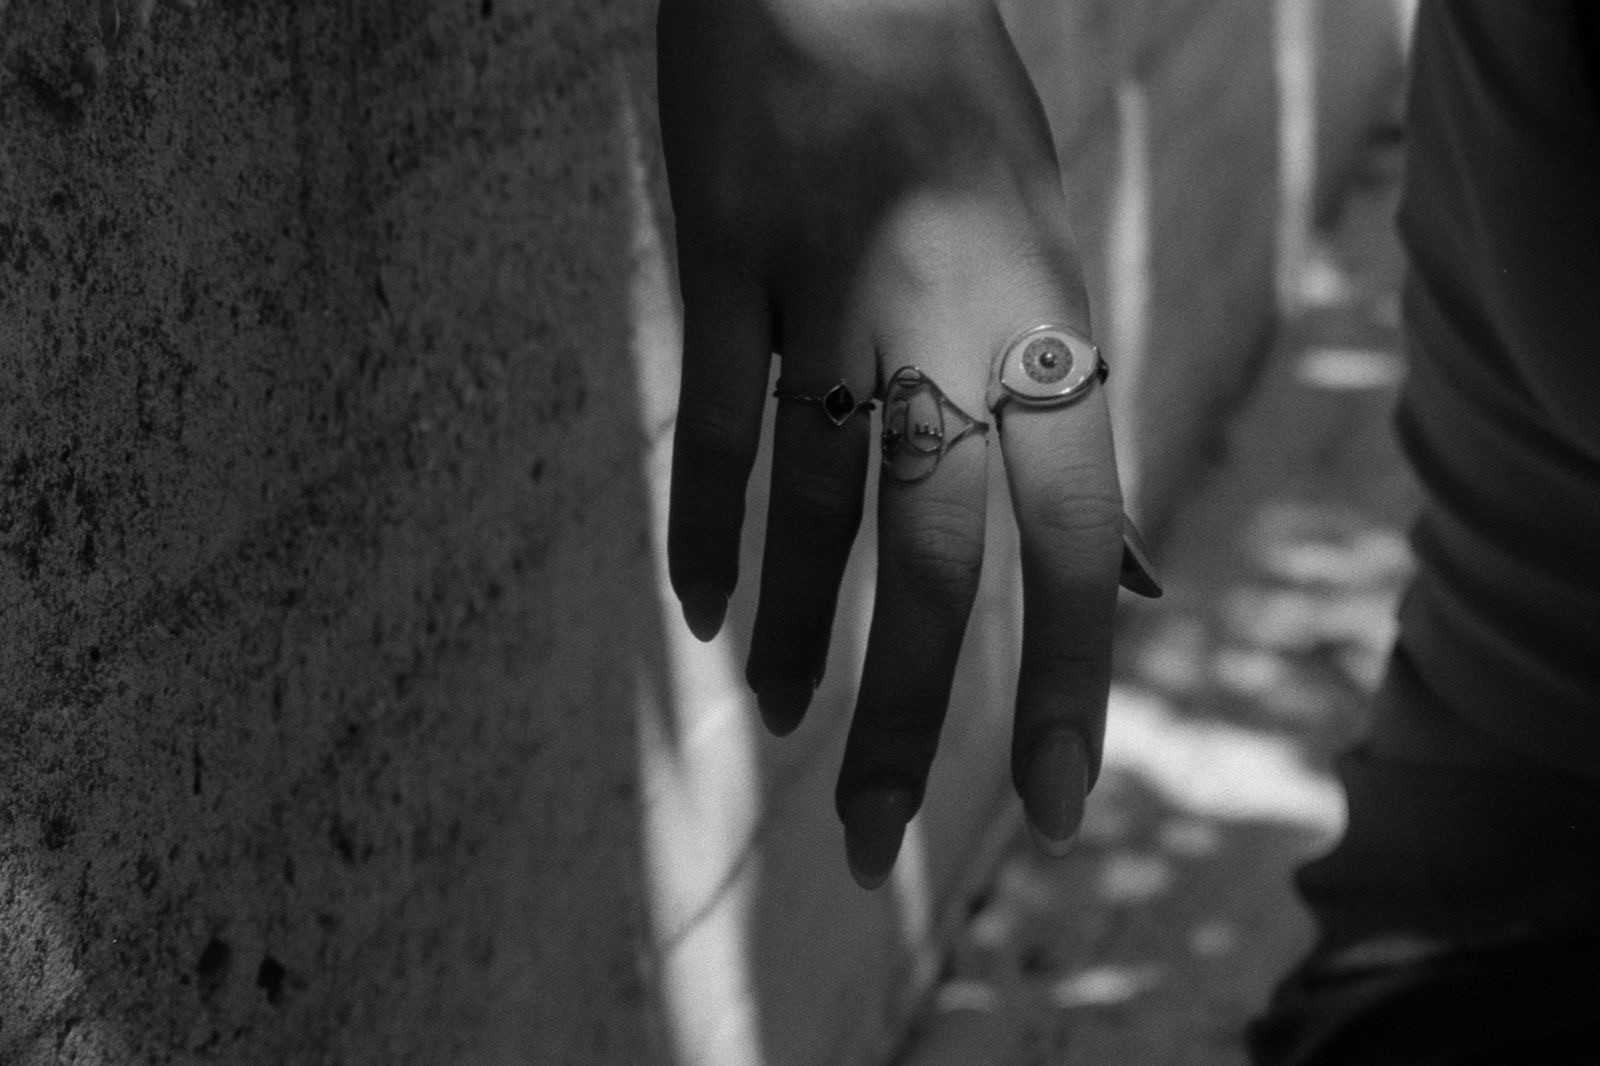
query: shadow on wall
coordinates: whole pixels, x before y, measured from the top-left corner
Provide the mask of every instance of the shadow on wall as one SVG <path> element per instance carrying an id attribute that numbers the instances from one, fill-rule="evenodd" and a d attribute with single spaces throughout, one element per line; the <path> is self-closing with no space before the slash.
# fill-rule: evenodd
<path id="1" fill-rule="evenodd" d="M 667 675 L 650 558 L 629 345 L 629 192 L 617 70 L 634 70 L 649 48 L 651 4 L 397 2 L 383 5 L 206 5 L 191 18 L 160 10 L 147 31 L 127 19 L 112 38 L 83 5 L 14 5 L 2 15 L 0 81 L 0 1062 L 284 1063 L 639 1062 L 652 1058 L 637 831 L 633 671 Z"/>

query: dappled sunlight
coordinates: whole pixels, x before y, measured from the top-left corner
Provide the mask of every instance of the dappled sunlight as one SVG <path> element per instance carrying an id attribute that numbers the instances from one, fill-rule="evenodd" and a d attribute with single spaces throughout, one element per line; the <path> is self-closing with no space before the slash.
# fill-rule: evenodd
<path id="1" fill-rule="evenodd" d="M 1118 851 L 1106 858 L 1099 872 L 1097 892 L 1098 897 L 1106 902 L 1128 905 L 1148 902 L 1170 890 L 1174 885 L 1176 870 L 1173 864 L 1158 852 Z"/>
<path id="2" fill-rule="evenodd" d="M 1220 715 L 1226 721 L 1298 735 L 1301 746 L 1316 747 L 1326 736 L 1351 733 L 1354 708 L 1379 682 L 1393 639 L 1398 598 L 1413 568 L 1412 554 L 1397 517 L 1392 524 L 1347 503 L 1270 496 L 1194 535 L 1209 538 L 1208 557 L 1219 557 L 1215 539 L 1225 531 L 1234 533 L 1218 570 L 1200 575 L 1199 583 L 1174 585 L 1163 612 L 1143 612 L 1121 653 L 1127 682 L 1199 713 Z M 1293 471 L 1297 460 L 1262 451 L 1258 462 Z"/>
<path id="3" fill-rule="evenodd" d="M 1003 1000 L 1002 991 L 990 983 L 970 980 L 950 981 L 940 987 L 935 995 L 934 1009 L 940 1013 L 958 1012 L 994 1013 L 1000 1009 Z"/>
<path id="4" fill-rule="evenodd" d="M 1408 541 L 1400 529 L 1372 524 L 1339 511 L 1288 504 L 1276 504 L 1259 509 L 1253 529 L 1254 553 L 1264 575 L 1284 582 L 1331 588 L 1362 589 L 1393 588 L 1408 578 L 1414 564 Z"/>
<path id="5" fill-rule="evenodd" d="M 1050 1001 L 1059 1009 L 1114 1006 L 1125 1002 L 1156 986 L 1163 979 L 1164 967 L 1153 964 L 1135 966 L 1100 966 L 1069 975 L 1055 982 L 1050 989 Z"/>
<path id="6" fill-rule="evenodd" d="M 1299 745 L 1281 735 L 1183 716 L 1164 698 L 1124 685 L 1115 685 L 1111 697 L 1103 773 L 1132 775 L 1172 806 L 1192 816 L 1291 825 L 1329 838 L 1343 824 L 1343 796 L 1331 774 L 1309 767 Z"/>
<path id="7" fill-rule="evenodd" d="M 1291 309 L 1299 312 L 1348 306 L 1359 295 L 1350 273 L 1333 256 L 1329 247 L 1311 237 L 1301 250 L 1303 257 L 1297 270 L 1289 272 L 1285 284 L 1290 292 L 1293 303 Z"/>
<path id="8" fill-rule="evenodd" d="M 1209 669 L 1210 633 L 1204 620 L 1195 616 L 1174 613 L 1151 618 L 1147 624 L 1152 635 L 1131 652 L 1124 646 L 1125 658 L 1131 659 L 1132 673 L 1147 683 L 1167 691 L 1184 691 L 1199 688 L 1206 683 Z"/>
<path id="9" fill-rule="evenodd" d="M 1332 390 L 1390 389 L 1400 384 L 1405 372 L 1403 360 L 1396 351 L 1351 347 L 1322 347 L 1309 350 L 1301 356 L 1297 368 L 1300 379 L 1310 385 Z"/>
<path id="10" fill-rule="evenodd" d="M 1302 653 L 1327 645 L 1368 645 L 1382 652 L 1390 645 L 1394 596 L 1384 592 L 1311 592 L 1299 589 L 1246 588 L 1234 590 L 1225 601 L 1224 610 L 1229 635 L 1257 647 Z"/>
<path id="11" fill-rule="evenodd" d="M 1189 818 L 1177 817 L 1167 819 L 1159 825 L 1156 836 L 1159 846 L 1165 851 L 1175 856 L 1190 859 L 1201 859 L 1217 854 L 1223 846 L 1222 833 L 1213 822 Z"/>
<path id="12" fill-rule="evenodd" d="M 896 899 L 902 944 L 914 970 L 910 982 L 916 987 L 927 987 L 936 975 L 939 960 L 935 951 L 930 950 L 934 921 L 934 908 L 929 882 L 924 819 L 917 817 L 908 824 L 899 856 L 891 875 L 890 885 Z"/>
<path id="13" fill-rule="evenodd" d="M 1195 927 L 1189 934 L 1189 947 L 1192 954 L 1202 958 L 1219 958 L 1233 954 L 1240 949 L 1240 935 L 1237 925 L 1225 922 L 1207 922 Z"/>
<path id="14" fill-rule="evenodd" d="M 1289 659 L 1280 653 L 1253 648 L 1224 647 L 1217 650 L 1212 659 L 1212 675 L 1214 680 L 1225 689 L 1244 696 L 1265 698 L 1293 682 L 1294 668 Z"/>

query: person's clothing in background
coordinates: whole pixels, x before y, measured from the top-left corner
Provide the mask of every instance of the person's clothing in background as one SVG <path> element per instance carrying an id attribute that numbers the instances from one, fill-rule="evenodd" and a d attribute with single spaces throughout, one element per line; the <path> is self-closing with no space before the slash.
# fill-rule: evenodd
<path id="1" fill-rule="evenodd" d="M 1424 0 L 1417 15 L 1406 123 L 1407 177 L 1398 224 L 1412 265 L 1404 304 L 1410 373 L 1397 416 L 1400 438 L 1427 494 L 1413 537 L 1419 570 L 1402 606 L 1396 653 L 1375 703 L 1370 738 L 1340 765 L 1350 804 L 1350 825 L 1334 852 L 1302 869 L 1298 887 L 1319 922 L 1320 937 L 1308 961 L 1281 986 L 1267 1015 L 1252 1028 L 1252 1050 L 1261 1065 L 1600 1063 L 1600 4 L 1585 0 Z"/>

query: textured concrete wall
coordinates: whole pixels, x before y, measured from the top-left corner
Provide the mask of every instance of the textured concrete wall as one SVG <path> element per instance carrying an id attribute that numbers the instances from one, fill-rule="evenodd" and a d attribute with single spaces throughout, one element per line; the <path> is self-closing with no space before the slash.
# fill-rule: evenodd
<path id="1" fill-rule="evenodd" d="M 91 3 L 30 0 L 0 13 L 0 1063 L 634 1063 L 650 1060 L 636 817 L 632 673 L 616 663 L 660 653 L 653 613 L 621 609 L 652 584 L 627 342 L 631 238 L 625 118 L 642 109 L 652 4 L 576 0 L 204 5 L 193 18 L 166 11 L 108 41 Z"/>

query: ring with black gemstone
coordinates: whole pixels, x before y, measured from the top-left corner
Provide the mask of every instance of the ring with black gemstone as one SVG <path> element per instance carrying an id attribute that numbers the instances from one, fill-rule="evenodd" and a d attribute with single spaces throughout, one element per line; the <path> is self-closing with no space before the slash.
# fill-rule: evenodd
<path id="1" fill-rule="evenodd" d="M 771 394 L 778 399 L 818 405 L 834 427 L 841 427 L 857 412 L 871 412 L 876 404 L 870 399 L 858 401 L 846 382 L 842 380 L 819 387 L 804 387 L 780 378 Z"/>

